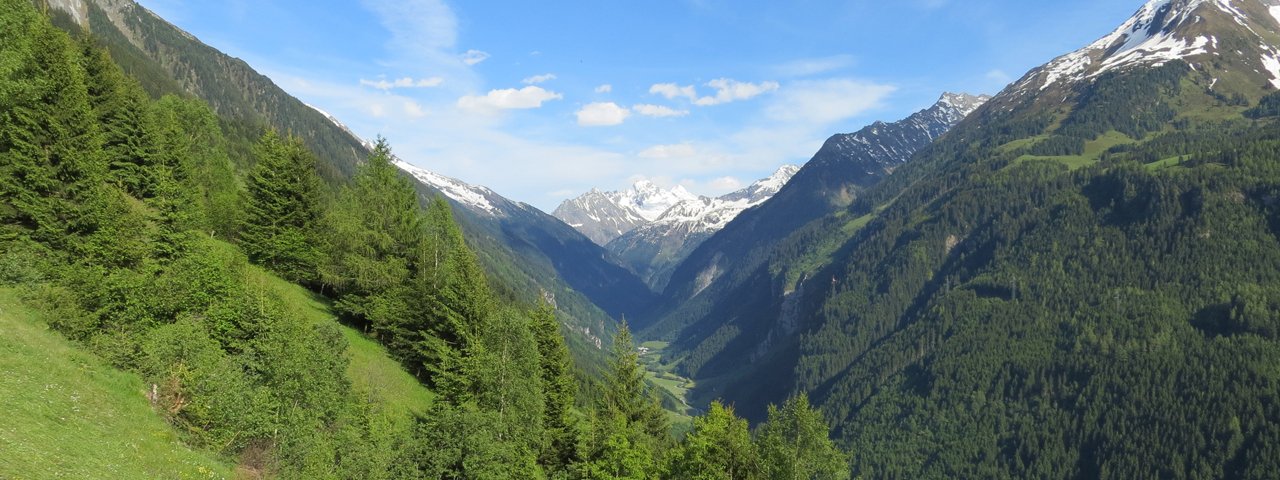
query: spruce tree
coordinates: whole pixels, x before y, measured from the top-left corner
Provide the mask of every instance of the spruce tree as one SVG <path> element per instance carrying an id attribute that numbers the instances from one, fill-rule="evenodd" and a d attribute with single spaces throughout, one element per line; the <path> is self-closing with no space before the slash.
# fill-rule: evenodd
<path id="1" fill-rule="evenodd" d="M 290 281 L 309 283 L 317 280 L 317 268 L 320 252 L 315 240 L 321 212 L 320 201 L 320 181 L 316 172 L 314 158 L 298 138 L 284 139 L 272 131 L 264 135 L 255 148 L 257 163 L 248 177 L 246 213 L 240 236 L 241 245 L 252 261 L 269 268 Z"/>
<path id="2" fill-rule="evenodd" d="M 758 428 L 756 442 L 765 478 L 784 480 L 841 480 L 850 478 L 851 473 L 848 457 L 837 448 L 830 439 L 829 426 L 820 412 L 812 408 L 806 395 L 801 394 L 786 401 L 781 408 L 770 405 L 768 412 L 768 420 Z"/>
<path id="3" fill-rule="evenodd" d="M 669 457 L 666 477 L 693 480 L 743 480 L 768 478 L 760 476 L 758 457 L 751 436 L 747 421 L 736 416 L 732 407 L 727 407 L 717 401 L 712 403 L 708 412 L 694 420 L 693 429 Z"/>
<path id="4" fill-rule="evenodd" d="M 543 414 L 543 420 L 546 434 L 539 462 L 550 471 L 562 471 L 577 459 L 575 443 L 577 439 L 576 425 L 573 421 L 572 410 L 575 403 L 576 383 L 573 376 L 571 358 L 552 305 L 544 302 L 531 313 L 531 328 L 538 345 L 541 361 L 541 382 L 545 398 Z"/>

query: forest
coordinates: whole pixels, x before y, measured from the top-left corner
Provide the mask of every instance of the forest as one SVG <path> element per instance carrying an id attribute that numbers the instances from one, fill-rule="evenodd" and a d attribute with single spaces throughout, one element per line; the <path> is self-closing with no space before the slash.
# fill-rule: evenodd
<path id="1" fill-rule="evenodd" d="M 151 99 L 92 36 L 68 36 L 27 0 L 0 0 L 0 288 L 11 289 L 53 330 L 114 367 L 140 376 L 150 389 L 140 393 L 189 447 L 211 452 L 246 478 L 467 478 L 695 479 L 850 478 L 848 457 L 831 442 L 826 419 L 801 395 L 770 409 L 768 419 L 752 431 L 731 405 L 716 403 L 679 439 L 645 376 L 624 323 L 598 378 L 580 373 L 587 367 L 574 364 L 551 306 L 522 304 L 499 279 L 486 276 L 443 199 L 422 197 L 395 166 L 390 142 L 380 139 L 349 181 L 322 181 L 323 164 L 294 134 L 263 129 L 254 135 L 228 135 L 221 119 L 200 100 L 171 95 Z M 299 285 L 344 324 L 380 345 L 434 397 L 428 410 L 407 416 L 350 378 L 350 341 L 335 325 L 313 323 L 265 285 L 279 279 Z"/>

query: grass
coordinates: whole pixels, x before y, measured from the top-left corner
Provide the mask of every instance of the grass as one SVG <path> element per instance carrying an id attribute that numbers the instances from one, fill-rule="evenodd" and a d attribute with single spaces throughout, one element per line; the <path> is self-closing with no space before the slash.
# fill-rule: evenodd
<path id="1" fill-rule="evenodd" d="M 867 226 L 888 204 L 876 208 L 872 213 L 852 219 L 841 226 L 840 235 L 827 235 L 818 247 L 812 249 L 805 255 L 786 267 L 786 285 L 788 285 L 788 293 L 798 286 L 801 279 L 805 276 L 813 273 L 832 262 L 837 251 L 855 234 Z"/>
<path id="2" fill-rule="evenodd" d="M 675 374 L 672 365 L 661 363 L 663 351 L 669 346 L 669 342 L 652 341 L 642 343 L 640 347 L 650 349 L 640 357 L 640 363 L 646 368 L 646 377 L 651 384 L 660 388 L 683 403 L 685 407 L 685 412 L 668 411 L 673 425 L 679 425 L 691 422 L 692 418 L 689 414 L 689 392 L 694 386 L 694 382 L 690 379 Z"/>
<path id="3" fill-rule="evenodd" d="M 425 415 L 436 397 L 389 355 L 386 349 L 354 328 L 339 324 L 349 344 L 350 364 L 348 374 L 355 388 L 375 399 L 390 414 L 403 417 Z M 295 309 L 295 313 L 315 323 L 337 323 L 336 319 L 327 306 L 308 290 L 259 270 L 259 278 L 266 289 L 276 295 L 288 305 Z"/>
<path id="4" fill-rule="evenodd" d="M 1182 162 L 1185 158 L 1184 156 L 1175 156 L 1146 164 L 1145 167 L 1150 170 L 1158 170 L 1168 168 L 1179 167 Z"/>
<path id="5" fill-rule="evenodd" d="M 1066 156 L 1048 156 L 1022 155 L 1015 160 L 1014 165 L 1024 162 L 1033 161 L 1048 161 L 1057 162 L 1065 165 L 1071 170 L 1075 170 L 1095 164 L 1106 151 L 1116 146 L 1134 143 L 1133 139 L 1117 131 L 1110 131 L 1093 140 L 1086 142 L 1083 154 Z"/>
<path id="6" fill-rule="evenodd" d="M 199 479 L 231 478 L 232 466 L 221 461 L 210 453 L 193 450 L 183 445 L 177 432 L 152 410 L 139 377 L 114 369 L 96 357 L 80 350 L 37 320 L 35 314 L 22 305 L 13 289 L 0 289 L 0 376 L 0 479 L 77 478 L 130 479 L 154 478 Z"/>

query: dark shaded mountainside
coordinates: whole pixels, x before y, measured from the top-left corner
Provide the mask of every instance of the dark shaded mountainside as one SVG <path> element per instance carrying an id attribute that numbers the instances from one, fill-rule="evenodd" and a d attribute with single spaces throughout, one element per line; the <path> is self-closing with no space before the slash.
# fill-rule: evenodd
<path id="1" fill-rule="evenodd" d="M 892 123 L 877 122 L 855 133 L 834 135 L 820 150 L 777 194 L 760 206 L 746 211 L 705 242 L 676 268 L 657 314 L 637 324 L 647 337 L 668 339 L 695 355 L 709 348 L 735 348 L 718 343 L 724 340 L 724 328 L 736 329 L 755 339 L 749 347 L 753 351 L 770 349 L 772 345 L 761 346 L 771 334 L 769 324 L 744 325 L 734 321 L 722 326 L 722 319 L 731 318 L 746 322 L 758 322 L 762 311 L 778 312 L 778 302 L 794 297 L 791 292 L 775 292 L 771 280 L 757 276 L 757 269 L 767 266 L 768 253 L 807 224 L 831 215 L 843 220 L 843 210 L 865 189 L 875 185 L 909 160 L 914 153 L 942 135 L 989 98 L 960 94 L 945 94 L 936 104 L 901 121 Z M 733 383 L 748 372 L 739 370 L 736 357 L 723 357 L 731 360 L 720 366 L 716 376 L 727 374 L 726 383 Z M 727 393 L 716 388 L 717 381 L 703 381 L 704 389 L 715 394 Z M 685 366 L 690 373 L 699 372 L 702 379 L 712 378 L 701 367 L 689 368 L 690 360 Z M 829 226 L 821 223 L 810 227 L 816 230 Z"/>
<path id="2" fill-rule="evenodd" d="M 854 456 L 855 474 L 868 478 L 1273 478 L 1280 466 L 1280 284 L 1280 39 L 1280 2 L 1251 0 L 1158 0 L 1149 2 L 1115 32 L 1084 49 L 1035 69 L 877 183 L 868 182 L 818 217 L 782 222 L 790 198 L 832 198 L 833 192 L 806 186 L 804 171 L 773 201 L 739 219 L 698 250 L 673 278 L 663 311 L 645 324 L 644 337 L 672 339 L 667 358 L 698 382 L 701 398 L 726 398 L 757 419 L 765 402 L 795 391 L 809 392 L 826 412 Z"/>
<path id="3" fill-rule="evenodd" d="M 251 145 L 268 127 L 297 136 L 317 155 L 322 175 L 333 183 L 348 178 L 369 151 L 367 144 L 333 119 L 294 98 L 244 62 L 221 53 L 130 0 L 49 0 L 48 7 L 58 25 L 73 32 L 86 28 L 110 50 L 112 57 L 152 95 L 173 94 L 198 97 L 217 111 L 231 144 Z M 425 196 L 444 195 L 454 206 L 455 215 L 491 278 L 502 279 L 500 289 L 529 301 L 543 296 L 557 304 L 560 319 L 577 334 L 570 337 L 578 354 L 597 349 L 615 326 L 611 318 L 640 314 L 652 295 L 644 284 L 608 258 L 604 250 L 554 218 L 491 193 L 498 211 L 477 211 L 437 186 L 419 181 L 419 188 Z M 247 151 L 232 158 L 253 158 Z"/>

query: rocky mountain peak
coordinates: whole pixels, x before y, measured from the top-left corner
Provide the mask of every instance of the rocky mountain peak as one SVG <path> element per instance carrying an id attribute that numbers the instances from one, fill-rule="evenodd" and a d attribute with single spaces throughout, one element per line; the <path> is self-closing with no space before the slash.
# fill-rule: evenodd
<path id="1" fill-rule="evenodd" d="M 1058 58 L 1031 73 L 1015 85 L 1019 93 L 1027 93 L 1090 80 L 1112 70 L 1135 66 L 1159 66 L 1175 60 L 1186 61 L 1199 71 L 1206 72 L 1215 70 L 1238 72 L 1244 70 L 1261 76 L 1275 88 L 1280 88 L 1280 14 L 1280 0 L 1150 0 L 1115 30 L 1084 48 Z"/>

